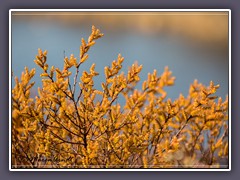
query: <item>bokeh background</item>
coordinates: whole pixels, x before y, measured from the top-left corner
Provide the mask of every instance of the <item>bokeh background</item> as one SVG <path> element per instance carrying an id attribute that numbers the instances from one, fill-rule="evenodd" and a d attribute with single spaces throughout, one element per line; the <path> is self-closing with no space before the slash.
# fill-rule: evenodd
<path id="1" fill-rule="evenodd" d="M 89 52 L 89 58 L 86 63 L 82 65 L 80 71 L 88 70 L 92 63 L 96 63 L 96 71 L 101 74 L 95 78 L 96 88 L 101 89 L 101 83 L 104 79 L 104 67 L 109 66 L 114 59 L 116 59 L 120 52 L 125 59 L 122 71 L 127 72 L 129 66 L 136 62 L 143 65 L 143 69 L 140 75 L 141 81 L 137 87 L 141 88 L 141 82 L 147 78 L 147 74 L 155 69 L 161 74 L 167 65 L 176 78 L 176 84 L 172 87 L 167 88 L 168 98 L 175 99 L 182 93 L 186 97 L 190 84 L 196 79 L 207 86 L 211 80 L 216 84 L 220 84 L 220 88 L 216 95 L 224 98 L 228 93 L 229 58 L 228 29 L 228 12 L 38 12 L 34 12 L 12 12 L 11 20 L 12 54 L 12 70 L 14 76 L 20 76 L 26 65 L 31 69 L 36 67 L 37 71 L 34 81 L 36 81 L 34 89 L 41 85 L 41 80 L 39 76 L 42 71 L 33 63 L 39 47 L 43 50 L 48 50 L 48 62 L 49 66 L 53 65 L 62 69 L 64 55 L 69 56 L 73 54 L 78 57 L 81 38 L 87 39 L 91 31 L 91 26 L 95 25 L 104 35 Z"/>

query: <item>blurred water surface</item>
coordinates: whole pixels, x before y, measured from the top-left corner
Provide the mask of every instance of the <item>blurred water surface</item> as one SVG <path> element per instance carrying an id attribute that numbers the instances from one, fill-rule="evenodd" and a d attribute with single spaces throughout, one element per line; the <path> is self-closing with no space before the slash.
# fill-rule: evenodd
<path id="1" fill-rule="evenodd" d="M 42 84 L 39 75 L 41 71 L 33 61 L 37 53 L 37 49 L 48 50 L 48 62 L 49 66 L 53 65 L 62 69 L 63 63 L 64 51 L 66 56 L 73 54 L 78 58 L 79 52 L 79 48 L 82 37 L 86 39 L 91 32 L 91 25 L 94 25 L 104 33 L 104 37 L 98 40 L 95 45 L 89 52 L 89 58 L 85 64 L 81 67 L 80 71 L 88 70 L 92 63 L 96 63 L 96 71 L 101 74 L 95 78 L 96 88 L 101 89 L 101 83 L 104 79 L 104 67 L 110 65 L 113 60 L 116 59 L 120 52 L 125 59 L 122 71 L 127 72 L 128 68 L 136 61 L 144 66 L 141 73 L 141 81 L 137 87 L 141 88 L 141 82 L 147 78 L 147 73 L 156 69 L 160 75 L 167 65 L 176 78 L 176 84 L 172 87 L 167 88 L 168 97 L 174 99 L 178 97 L 180 92 L 184 95 L 188 94 L 189 85 L 196 79 L 207 86 L 211 80 L 220 85 L 217 95 L 225 98 L 228 93 L 228 70 L 229 66 L 228 51 L 228 47 L 224 41 L 229 34 L 225 33 L 226 37 L 221 37 L 219 41 L 212 39 L 213 43 L 211 43 L 211 37 L 207 38 L 207 41 L 199 41 L 200 37 L 196 34 L 195 40 L 193 37 L 195 26 L 205 28 L 196 23 L 188 24 L 181 24 L 192 33 L 175 33 L 171 32 L 162 25 L 162 31 L 152 33 L 151 30 L 145 31 L 134 23 L 134 18 L 138 20 L 138 16 L 132 17 L 131 26 L 118 19 L 113 16 L 94 17 L 79 15 L 79 21 L 77 16 L 65 18 L 64 21 L 53 18 L 46 19 L 46 16 L 36 16 L 12 15 L 12 70 L 15 76 L 19 76 L 27 65 L 30 69 L 36 67 L 37 73 L 33 80 L 37 82 L 34 87 L 35 89 Z M 143 23 L 149 22 L 153 23 L 152 30 L 154 30 L 154 24 L 158 19 L 153 20 L 146 17 Z M 227 26 L 226 19 L 221 26 Z M 216 25 L 210 25 L 219 27 L 219 21 L 216 21 Z M 124 22 L 128 20 L 128 16 L 124 16 Z M 191 36 L 186 35 L 191 34 Z"/>

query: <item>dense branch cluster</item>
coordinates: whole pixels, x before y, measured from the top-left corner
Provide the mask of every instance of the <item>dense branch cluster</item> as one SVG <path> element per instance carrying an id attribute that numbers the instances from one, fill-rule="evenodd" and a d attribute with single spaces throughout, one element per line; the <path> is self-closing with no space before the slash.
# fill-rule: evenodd
<path id="1" fill-rule="evenodd" d="M 88 58 L 88 51 L 95 44 L 95 40 L 104 36 L 94 25 L 87 42 L 83 38 L 80 48 L 80 53 L 78 58 L 73 55 L 64 58 L 64 66 L 62 70 L 53 66 L 48 68 L 47 59 L 47 51 L 38 50 L 35 62 L 42 70 L 42 87 L 38 87 L 38 93 L 36 97 L 31 96 L 31 88 L 35 85 L 31 80 L 35 73 L 35 69 L 30 70 L 26 67 L 20 79 L 15 78 L 15 86 L 12 90 L 12 155 L 11 159 L 13 168 L 187 168 L 199 168 L 220 167 L 228 164 L 228 101 L 214 95 L 219 87 L 212 82 L 206 87 L 195 80 L 189 89 L 189 94 L 186 98 L 180 94 L 176 100 L 168 99 L 164 87 L 174 85 L 175 78 L 166 66 L 162 75 L 157 75 L 157 71 L 148 74 L 147 80 L 142 83 L 142 89 L 138 90 L 134 87 L 140 79 L 139 74 L 143 66 L 134 63 L 125 75 L 121 70 L 124 58 L 120 55 L 112 62 L 111 66 L 105 67 L 105 80 L 101 83 L 102 89 L 96 89 L 94 79 L 99 73 L 95 71 L 95 63 L 90 67 L 89 71 L 80 71 L 81 66 Z M 118 103 L 117 98 L 125 98 L 124 104 Z M 80 78 L 79 72 L 83 74 Z M 73 77 L 73 83 L 70 82 Z"/>

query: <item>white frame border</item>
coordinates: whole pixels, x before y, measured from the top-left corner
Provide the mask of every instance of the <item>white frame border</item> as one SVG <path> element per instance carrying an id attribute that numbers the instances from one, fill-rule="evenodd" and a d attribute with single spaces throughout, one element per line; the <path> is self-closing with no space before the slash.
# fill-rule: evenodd
<path id="1" fill-rule="evenodd" d="M 10 9 L 9 12 L 9 90 L 13 89 L 12 88 L 11 78 L 12 64 L 12 55 L 11 57 L 12 50 L 11 46 L 12 40 L 11 34 L 12 30 L 11 22 L 12 12 L 32 12 L 36 11 L 43 12 L 47 11 L 48 12 L 64 12 L 68 11 L 75 12 L 127 12 L 228 12 L 228 31 L 229 37 L 228 35 L 229 47 L 229 84 L 228 82 L 229 88 L 228 96 L 229 98 L 229 134 L 229 168 L 227 169 L 171 169 L 53 169 L 55 168 L 49 169 L 18 169 L 12 168 L 11 159 L 11 130 L 12 122 L 11 124 L 12 115 L 12 111 L 11 106 L 12 108 L 11 97 L 11 93 L 9 93 L 9 171 L 231 171 L 231 9 Z"/>

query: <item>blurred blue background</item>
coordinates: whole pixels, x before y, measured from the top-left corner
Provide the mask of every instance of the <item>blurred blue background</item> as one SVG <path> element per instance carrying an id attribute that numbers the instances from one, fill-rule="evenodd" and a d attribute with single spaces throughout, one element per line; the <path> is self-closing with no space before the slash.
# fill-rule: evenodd
<path id="1" fill-rule="evenodd" d="M 85 64 L 81 67 L 80 72 L 84 70 L 88 70 L 92 63 L 96 63 L 96 71 L 101 74 L 95 78 L 96 88 L 101 89 L 101 83 L 104 79 L 104 67 L 110 65 L 113 60 L 116 59 L 120 52 L 125 59 L 123 69 L 126 74 L 128 67 L 136 61 L 143 66 L 140 83 L 137 87 L 141 88 L 141 82 L 147 78 L 147 73 L 156 69 L 158 74 L 162 74 L 165 66 L 168 66 L 176 78 L 176 84 L 172 87 L 167 88 L 168 98 L 175 99 L 182 93 L 186 97 L 190 85 L 195 79 L 207 86 L 211 80 L 216 84 L 220 84 L 220 88 L 216 95 L 224 98 L 228 93 L 228 76 L 229 70 L 228 43 L 228 17 L 226 13 L 208 13 L 202 12 L 194 13 L 190 13 L 179 12 L 174 14 L 172 13 L 123 13 L 72 13 L 68 12 L 64 13 L 16 12 L 12 14 L 12 70 L 15 76 L 20 76 L 26 65 L 30 68 L 36 68 L 37 73 L 33 80 L 36 81 L 34 89 L 41 85 L 40 74 L 41 70 L 33 63 L 39 47 L 43 50 L 48 50 L 48 62 L 49 66 L 53 65 L 62 69 L 64 53 L 68 57 L 72 54 L 78 57 L 82 37 L 87 39 L 91 31 L 91 26 L 95 25 L 104 35 L 89 52 L 89 58 Z"/>

